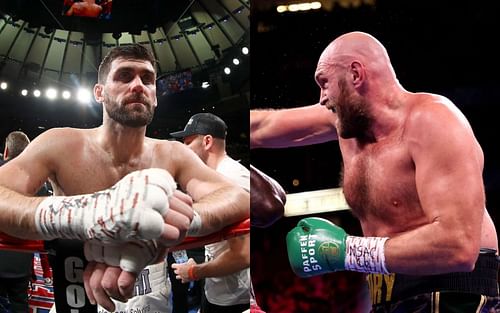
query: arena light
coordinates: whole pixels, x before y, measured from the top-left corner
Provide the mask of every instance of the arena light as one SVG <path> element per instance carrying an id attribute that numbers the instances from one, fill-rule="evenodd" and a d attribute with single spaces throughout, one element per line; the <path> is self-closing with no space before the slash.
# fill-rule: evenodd
<path id="1" fill-rule="evenodd" d="M 27 96 L 28 94 L 28 90 L 26 89 L 22 89 L 21 92 L 22 97 L 23 96 Z"/>
<path id="2" fill-rule="evenodd" d="M 313 2 L 308 2 L 296 3 L 288 5 L 280 5 L 276 7 L 277 13 L 294 12 L 303 11 L 316 10 L 320 9 L 322 6 L 321 2 L 315 1 Z"/>
<path id="3" fill-rule="evenodd" d="M 57 98 L 57 90 L 53 88 L 48 88 L 45 93 L 46 97 L 51 100 L 53 100 Z"/>
<path id="4" fill-rule="evenodd" d="M 231 69 L 229 67 L 225 67 L 224 69 L 224 73 L 227 75 L 229 75 L 231 73 Z"/>
<path id="5" fill-rule="evenodd" d="M 5 82 L 1 82 L 0 84 L 0 88 L 3 90 L 6 90 L 8 86 L 9 85 Z"/>
<path id="6" fill-rule="evenodd" d="M 88 89 L 82 88 L 80 88 L 77 93 L 77 100 L 81 103 L 90 103 L 91 99 L 91 95 Z"/>
<path id="7" fill-rule="evenodd" d="M 249 51 L 248 47 L 243 47 L 242 49 L 242 53 L 245 55 L 246 55 L 250 52 Z"/>
<path id="8" fill-rule="evenodd" d="M 312 2 L 311 5 L 311 9 L 316 10 L 321 8 L 322 6 L 321 2 Z"/>
<path id="9" fill-rule="evenodd" d="M 62 98 L 66 100 L 70 99 L 71 95 L 71 94 L 68 90 L 64 90 L 62 93 Z"/>
<path id="10" fill-rule="evenodd" d="M 287 11 L 288 11 L 288 6 L 286 5 L 279 5 L 278 7 L 277 5 L 277 9 L 276 7 L 278 13 L 283 13 Z"/>
<path id="11" fill-rule="evenodd" d="M 239 59 L 235 58 L 233 60 L 233 64 L 235 65 L 239 65 L 240 63 Z"/>
<path id="12" fill-rule="evenodd" d="M 311 10 L 311 4 L 309 3 L 300 3 L 298 4 L 290 4 L 288 8 L 290 12 L 302 11 L 306 11 Z"/>
<path id="13" fill-rule="evenodd" d="M 208 88 L 209 86 L 210 88 L 210 83 L 206 81 L 202 82 L 201 88 L 202 87 L 204 89 Z"/>
<path id="14" fill-rule="evenodd" d="M 41 92 L 41 91 L 37 89 L 36 88 L 33 92 L 33 95 L 38 98 L 39 96 L 40 98 Z"/>

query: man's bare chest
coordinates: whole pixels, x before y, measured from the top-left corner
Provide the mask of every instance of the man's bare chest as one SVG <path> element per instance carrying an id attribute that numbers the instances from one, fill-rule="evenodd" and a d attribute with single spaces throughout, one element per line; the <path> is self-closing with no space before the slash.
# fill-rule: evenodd
<path id="1" fill-rule="evenodd" d="M 414 164 L 404 144 L 391 143 L 370 147 L 366 149 L 354 149 L 345 151 L 343 175 L 343 186 L 346 199 L 355 214 L 361 218 L 371 216 L 386 217 L 400 212 L 402 208 L 414 207 L 418 201 L 416 189 Z"/>
<path id="2" fill-rule="evenodd" d="M 56 172 L 54 177 L 50 178 L 56 195 L 72 195 L 90 193 L 109 188 L 127 174 L 133 171 L 150 167 L 147 162 L 135 162 L 132 164 L 114 164 L 108 160 L 101 158 L 94 158 L 93 160 L 83 159 L 67 162 L 59 167 Z"/>

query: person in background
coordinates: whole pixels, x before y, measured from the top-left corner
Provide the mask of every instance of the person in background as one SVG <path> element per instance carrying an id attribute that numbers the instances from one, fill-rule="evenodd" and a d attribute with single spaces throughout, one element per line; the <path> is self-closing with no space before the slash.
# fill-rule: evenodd
<path id="1" fill-rule="evenodd" d="M 3 299 L 4 305 L 6 312 L 17 313 L 25 313 L 29 312 L 28 299 L 28 286 L 32 273 L 32 266 L 33 254 L 28 252 L 23 252 L 0 250 L 0 295 Z M 3 162 L 7 162 L 18 156 L 26 148 L 30 142 L 29 138 L 24 132 L 18 131 L 14 131 L 9 133 L 5 140 L 5 146 L 3 156 Z"/>
<path id="2" fill-rule="evenodd" d="M 176 263 L 171 266 L 178 277 L 183 283 L 205 278 L 205 291 L 201 307 L 201 313 L 217 313 L 242 312 L 250 307 L 250 235 L 247 234 L 205 246 L 206 252 L 206 259 L 205 263 L 197 264 L 192 258 L 182 264 Z M 210 113 L 199 113 L 192 116 L 187 123 L 183 131 L 171 133 L 174 138 L 182 139 L 185 144 L 199 156 L 204 163 L 230 179 L 249 192 L 250 188 L 250 174 L 248 169 L 227 155 L 226 148 L 226 142 L 227 124 L 219 117 Z"/>

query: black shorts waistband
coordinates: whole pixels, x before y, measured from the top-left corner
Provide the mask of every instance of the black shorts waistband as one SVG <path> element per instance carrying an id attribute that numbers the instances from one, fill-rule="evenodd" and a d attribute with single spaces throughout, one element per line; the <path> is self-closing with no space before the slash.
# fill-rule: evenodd
<path id="1" fill-rule="evenodd" d="M 419 276 L 396 274 L 385 275 L 379 274 L 370 274 L 367 276 L 372 304 L 379 304 L 388 303 L 400 300 L 420 294 L 438 291 L 450 291 L 477 294 L 493 297 L 497 297 L 499 293 L 498 288 L 498 271 L 499 261 L 494 250 L 481 251 L 477 260 L 473 271 L 469 272 L 456 272 L 444 274 Z"/>

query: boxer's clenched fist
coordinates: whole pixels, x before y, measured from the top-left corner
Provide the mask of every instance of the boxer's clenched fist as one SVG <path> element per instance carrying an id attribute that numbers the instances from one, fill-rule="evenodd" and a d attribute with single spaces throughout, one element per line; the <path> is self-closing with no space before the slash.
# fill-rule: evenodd
<path id="1" fill-rule="evenodd" d="M 178 190 L 175 190 L 169 200 L 168 211 L 163 215 L 164 227 L 164 235 L 157 240 L 133 240 L 123 243 L 106 243 L 96 240 L 90 240 L 85 243 L 85 256 L 90 262 L 84 271 L 84 281 L 86 293 L 91 303 L 98 304 L 111 312 L 115 311 L 115 306 L 111 298 L 124 302 L 133 296 L 134 284 L 138 274 L 146 266 L 164 259 L 166 252 L 166 247 L 181 242 L 186 235 L 192 216 L 192 198 Z"/>
<path id="2" fill-rule="evenodd" d="M 138 273 L 144 269 L 147 265 L 151 264 L 160 259 L 160 255 L 162 256 L 165 254 L 166 248 L 160 249 L 154 240 L 135 240 L 120 244 L 103 244 L 101 241 L 91 240 L 84 243 L 84 252 L 85 256 L 88 261 L 94 261 L 100 263 L 104 263 L 111 266 L 120 267 L 122 270 L 133 273 Z"/>
<path id="3" fill-rule="evenodd" d="M 41 202 L 36 211 L 35 221 L 38 232 L 43 235 L 44 239 L 62 238 L 77 239 L 93 239 L 104 243 L 148 239 L 160 239 L 167 242 L 182 240 L 189 226 L 193 214 L 191 206 L 183 206 L 179 209 L 174 202 L 175 209 L 171 209 L 169 204 L 176 189 L 176 184 L 171 175 L 165 170 L 156 168 L 136 171 L 125 176 L 111 188 L 91 194 L 63 197 L 50 197 Z"/>
<path id="4" fill-rule="evenodd" d="M 84 272 L 84 283 L 86 292 L 89 299 L 92 303 L 100 305 L 110 312 L 114 312 L 115 306 L 111 300 L 113 299 L 125 302 L 133 296 L 133 290 L 136 279 L 141 271 L 148 265 L 165 259 L 166 248 L 158 246 L 154 240 L 135 240 L 119 244 L 112 243 L 104 244 L 100 241 L 94 240 L 85 241 L 84 250 L 85 256 L 89 263 Z"/>

